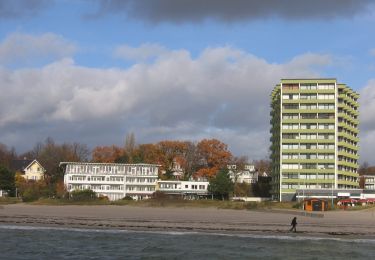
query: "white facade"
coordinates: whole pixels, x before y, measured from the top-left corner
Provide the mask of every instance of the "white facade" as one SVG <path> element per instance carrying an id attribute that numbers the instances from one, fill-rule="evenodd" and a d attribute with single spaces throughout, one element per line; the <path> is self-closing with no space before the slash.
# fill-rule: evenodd
<path id="1" fill-rule="evenodd" d="M 167 180 L 161 180 L 157 181 L 157 190 L 163 192 L 167 194 L 179 195 L 184 196 L 204 196 L 208 195 L 208 188 L 209 182 L 205 181 L 183 181 L 175 180 L 177 181 Z"/>
<path id="2" fill-rule="evenodd" d="M 363 175 L 364 181 L 364 189 L 367 190 L 375 190 L 375 175 Z"/>
<path id="3" fill-rule="evenodd" d="M 8 195 L 6 191 L 2 190 L 0 190 L 0 197 L 6 197 Z"/>
<path id="4" fill-rule="evenodd" d="M 150 198 L 155 191 L 156 183 L 158 176 L 158 165 L 150 164 L 128 164 L 106 163 L 91 163 L 69 162 L 62 162 L 59 166 L 65 166 L 64 183 L 68 191 L 89 189 L 92 190 L 100 196 L 107 196 L 111 201 L 121 199 L 127 196 L 129 196 L 137 200 Z"/>
<path id="5" fill-rule="evenodd" d="M 247 184 L 257 183 L 258 179 L 258 174 L 255 169 L 255 166 L 251 164 L 246 164 L 248 165 L 245 165 L 243 170 L 237 170 L 237 166 L 235 165 L 228 165 L 227 167 L 229 171 L 229 175 L 231 179 L 233 182 L 242 183 L 249 183 Z"/>

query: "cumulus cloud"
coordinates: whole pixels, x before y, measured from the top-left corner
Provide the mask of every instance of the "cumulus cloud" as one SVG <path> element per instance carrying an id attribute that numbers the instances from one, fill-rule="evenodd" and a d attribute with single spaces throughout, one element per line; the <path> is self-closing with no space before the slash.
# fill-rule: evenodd
<path id="1" fill-rule="evenodd" d="M 352 17 L 360 13 L 366 12 L 371 8 L 372 1 L 368 0 L 359 1 L 355 0 L 319 0 L 311 1 L 289 0 L 266 0 L 260 1 L 238 0 L 208 0 L 202 1 L 180 0 L 155 0 L 151 1 L 145 0 L 98 0 L 99 4 L 99 8 L 97 15 L 118 13 L 123 14 L 130 18 L 143 20 L 154 23 L 165 22 L 181 23 L 182 22 L 200 22 L 208 19 L 212 19 L 229 22 L 277 17 L 288 20 L 323 19 L 332 19 L 338 17 Z"/>
<path id="2" fill-rule="evenodd" d="M 154 58 L 156 58 L 168 52 L 166 48 L 158 44 L 144 43 L 146 44 L 143 44 L 138 47 L 134 47 L 127 45 L 123 45 L 116 48 L 115 53 L 114 52 L 115 57 L 124 59 L 128 60 L 146 62 L 144 61 L 149 61 Z"/>
<path id="3" fill-rule="evenodd" d="M 23 149 L 30 148 L 35 142 L 51 136 L 62 141 L 79 141 L 91 145 L 121 143 L 126 132 L 133 131 L 136 135 L 139 142 L 151 142 L 166 139 L 198 140 L 202 138 L 218 138 L 229 144 L 231 149 L 237 154 L 247 155 L 251 158 L 261 158 L 266 156 L 269 145 L 269 96 L 272 89 L 281 78 L 292 77 L 312 77 L 320 75 L 318 69 L 333 62 L 330 56 L 310 53 L 299 56 L 283 64 L 269 63 L 263 59 L 241 50 L 229 47 L 207 48 L 194 58 L 185 50 L 169 50 L 163 47 L 164 53 L 150 63 L 137 63 L 126 69 L 99 69 L 77 66 L 70 57 L 59 60 L 40 68 L 18 69 L 0 69 L 0 141 Z M 127 56 L 132 56 L 132 49 L 137 54 L 140 48 L 129 48 Z"/>
<path id="4" fill-rule="evenodd" d="M 35 35 L 20 33 L 12 33 L 5 38 L 0 44 L 0 64 L 5 65 L 11 65 L 24 64 L 29 65 L 42 62 L 51 62 L 52 60 L 59 59 L 63 57 L 71 56 L 75 52 L 76 48 L 74 44 L 64 39 L 62 36 L 51 33 L 47 33 L 39 35 Z"/>
<path id="5" fill-rule="evenodd" d="M 371 79 L 367 84 L 361 91 L 360 94 L 360 107 L 361 115 L 360 113 L 361 121 L 361 126 L 363 130 L 367 131 L 371 131 L 371 130 L 375 131 L 375 119 L 373 113 L 374 115 L 375 107 L 375 79 Z"/>
<path id="6" fill-rule="evenodd" d="M 361 132 L 360 133 L 361 161 L 367 161 L 374 164 L 374 160 L 373 155 L 375 144 L 375 120 L 374 116 L 375 106 L 375 79 L 373 79 L 368 81 L 367 85 L 360 91 L 360 128 Z"/>
<path id="7" fill-rule="evenodd" d="M 18 19 L 21 17 L 30 17 L 36 14 L 41 10 L 45 8 L 53 2 L 53 0 L 0 0 L 0 19 Z"/>

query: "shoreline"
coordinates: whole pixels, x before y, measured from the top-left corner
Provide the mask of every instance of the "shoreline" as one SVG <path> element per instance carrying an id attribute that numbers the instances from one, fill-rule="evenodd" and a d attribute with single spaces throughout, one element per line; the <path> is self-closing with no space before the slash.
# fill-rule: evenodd
<path id="1" fill-rule="evenodd" d="M 4 205 L 0 208 L 0 225 L 5 226 L 11 225 L 16 226 L 70 228 L 108 230 L 120 230 L 154 232 L 190 232 L 230 234 L 252 234 L 256 235 L 293 236 L 328 238 L 355 239 L 375 239 L 375 225 L 374 209 L 365 211 L 337 212 L 325 212 L 323 217 L 298 216 L 299 211 L 294 211 L 261 210 L 234 210 L 210 208 L 168 208 L 120 206 L 49 206 L 18 204 Z M 297 233 L 288 232 L 292 215 L 297 215 Z"/>

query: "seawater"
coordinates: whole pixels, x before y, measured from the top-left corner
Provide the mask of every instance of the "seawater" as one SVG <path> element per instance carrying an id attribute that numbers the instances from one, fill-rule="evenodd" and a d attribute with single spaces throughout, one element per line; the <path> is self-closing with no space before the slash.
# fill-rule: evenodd
<path id="1" fill-rule="evenodd" d="M 177 259 L 181 260 L 186 259 L 375 259 L 375 240 L 367 239 L 325 238 L 303 236 L 298 234 L 284 235 L 276 235 L 231 234 L 184 232 L 148 232 L 117 230 L 103 230 L 67 228 L 33 227 L 22 226 L 0 225 L 0 259 Z"/>

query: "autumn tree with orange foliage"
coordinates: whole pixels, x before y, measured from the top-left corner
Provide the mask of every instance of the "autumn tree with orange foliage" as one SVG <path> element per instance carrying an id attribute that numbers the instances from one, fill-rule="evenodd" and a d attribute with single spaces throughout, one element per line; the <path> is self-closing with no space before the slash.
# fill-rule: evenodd
<path id="1" fill-rule="evenodd" d="M 161 155 L 161 163 L 162 167 L 167 173 L 168 174 L 172 172 L 174 164 L 174 162 L 182 163 L 186 162 L 184 160 L 184 156 L 186 149 L 186 142 L 178 141 L 162 141 L 157 144 L 157 145 Z"/>
<path id="2" fill-rule="evenodd" d="M 119 147 L 114 145 L 110 146 L 99 146 L 95 147 L 92 151 L 92 160 L 93 162 L 102 163 L 113 163 L 117 161 L 123 154 L 124 150 Z"/>
<path id="3" fill-rule="evenodd" d="M 197 171 L 196 176 L 203 177 L 211 178 L 215 176 L 220 169 L 225 169 L 232 158 L 232 154 L 228 149 L 227 145 L 216 139 L 204 139 L 197 144 L 197 150 L 199 158 L 199 162 L 202 167 Z"/>
<path id="4" fill-rule="evenodd" d="M 135 163 L 147 163 L 160 164 L 161 159 L 161 154 L 159 149 L 156 144 L 141 144 L 135 149 L 133 159 Z"/>

